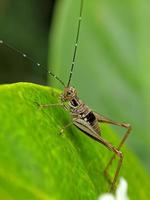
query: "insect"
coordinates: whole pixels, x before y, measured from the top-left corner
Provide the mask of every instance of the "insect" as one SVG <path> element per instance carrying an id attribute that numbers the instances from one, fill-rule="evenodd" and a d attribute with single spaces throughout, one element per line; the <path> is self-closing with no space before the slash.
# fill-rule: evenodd
<path id="1" fill-rule="evenodd" d="M 117 122 L 111 120 L 106 117 L 99 114 L 91 110 L 87 105 L 82 102 L 78 96 L 76 89 L 71 86 L 70 85 L 72 78 L 78 46 L 79 38 L 81 24 L 83 9 L 83 0 L 81 0 L 80 10 L 78 22 L 76 38 L 75 43 L 74 50 L 69 78 L 67 84 L 66 84 L 58 77 L 51 72 L 46 70 L 49 74 L 59 81 L 61 85 L 63 85 L 64 89 L 63 92 L 60 97 L 60 103 L 52 104 L 43 104 L 45 105 L 40 104 L 38 105 L 42 108 L 47 108 L 51 106 L 61 106 L 65 108 L 65 110 L 69 111 L 72 118 L 72 121 L 65 126 L 64 127 L 60 132 L 63 133 L 65 129 L 72 125 L 74 125 L 84 133 L 95 140 L 103 145 L 108 149 L 114 153 L 114 154 L 106 166 L 105 171 L 104 169 L 104 174 L 107 178 L 107 179 L 110 183 L 110 191 L 113 191 L 115 188 L 115 186 L 123 160 L 123 155 L 120 149 L 122 147 L 128 136 L 131 131 L 131 126 L 130 124 Z M 105 123 L 114 125 L 122 127 L 126 129 L 126 130 L 125 134 L 117 147 L 114 146 L 103 138 L 102 138 L 99 123 L 101 126 L 101 123 Z M 108 170 L 110 167 L 113 161 L 117 156 L 118 158 L 118 163 L 113 177 L 112 180 L 110 178 L 108 174 Z M 25 54 L 24 54 L 20 51 L 6 44 L 2 41 L 0 41 L 0 44 L 8 47 L 30 60 L 35 64 L 33 60 Z M 36 63 L 36 64 L 39 68 L 40 64 L 39 63 Z"/>

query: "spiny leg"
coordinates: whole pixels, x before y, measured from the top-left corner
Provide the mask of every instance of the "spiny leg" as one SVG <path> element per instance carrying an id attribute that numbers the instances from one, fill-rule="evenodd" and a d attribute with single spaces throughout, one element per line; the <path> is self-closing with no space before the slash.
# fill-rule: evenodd
<path id="1" fill-rule="evenodd" d="M 128 127 L 126 132 L 124 136 L 119 144 L 117 149 L 120 150 L 122 146 L 127 138 L 131 130 L 131 126 L 129 124 L 129 127 Z M 105 175 L 108 176 L 107 174 L 109 173 L 107 173 L 108 171 L 108 170 L 112 163 L 115 158 L 115 156 L 114 154 L 106 166 L 105 170 L 104 171 Z"/>
<path id="2" fill-rule="evenodd" d="M 121 151 L 120 151 L 115 147 L 111 144 L 98 135 L 94 137 L 95 139 L 105 146 L 117 156 L 118 156 L 119 160 L 118 163 L 113 179 L 111 183 L 110 192 L 113 191 L 114 191 L 115 187 L 115 184 L 118 177 L 119 173 L 122 163 L 123 159 L 123 155 Z"/>
<path id="3" fill-rule="evenodd" d="M 120 153 L 122 154 L 119 155 L 119 159 L 117 168 L 112 182 L 111 185 L 110 192 L 115 190 L 115 186 L 117 179 L 119 175 L 120 170 L 122 165 L 123 159 L 123 155 L 121 151 Z"/>
<path id="4" fill-rule="evenodd" d="M 53 106 L 65 106 L 61 103 L 49 104 L 40 104 L 36 102 L 35 102 L 41 109 L 46 108 Z M 73 120 L 73 121 L 72 121 L 66 125 L 60 130 L 60 134 L 62 134 L 66 128 L 67 128 L 72 125 L 74 121 L 75 119 L 76 121 L 76 117 L 75 116 L 77 115 L 73 116 L 74 117 Z"/>
<path id="5" fill-rule="evenodd" d="M 125 134 L 118 146 L 117 149 L 120 150 L 123 145 L 128 137 L 129 133 L 130 135 L 131 130 L 131 126 L 130 124 L 115 122 L 107 118 L 96 113 L 96 116 L 99 122 L 111 124 L 118 126 L 120 126 L 126 128 L 127 130 L 125 133 Z M 106 166 L 105 171 L 104 169 L 104 173 L 109 182 L 111 183 L 110 178 L 108 174 L 108 170 L 112 163 L 115 158 L 116 155 L 114 154 Z"/>
<path id="6" fill-rule="evenodd" d="M 63 104 L 62 103 L 48 104 L 40 104 L 36 102 L 35 103 L 41 108 L 39 109 L 47 108 L 53 106 L 63 106 Z M 66 125 L 60 130 L 60 134 L 62 134 L 66 128 L 67 128 L 73 124 L 73 121 L 71 122 Z"/>
<path id="7" fill-rule="evenodd" d="M 72 125 L 73 125 L 73 121 L 72 121 L 66 125 L 60 130 L 60 134 L 62 134 L 66 128 L 67 128 Z"/>
<path id="8" fill-rule="evenodd" d="M 61 135 L 63 133 L 65 129 L 74 124 L 74 123 L 78 118 L 78 116 L 74 115 L 72 115 L 72 121 L 64 126 L 61 130 L 60 133 Z"/>
<path id="9" fill-rule="evenodd" d="M 35 102 L 40 109 L 42 109 L 54 106 L 63 106 L 63 104 L 62 103 L 48 104 L 40 104 L 36 102 Z"/>

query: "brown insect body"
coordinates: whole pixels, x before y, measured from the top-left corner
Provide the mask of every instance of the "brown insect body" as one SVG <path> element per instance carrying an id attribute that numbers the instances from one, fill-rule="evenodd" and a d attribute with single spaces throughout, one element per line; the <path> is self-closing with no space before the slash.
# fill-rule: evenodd
<path id="1" fill-rule="evenodd" d="M 77 95 L 75 88 L 71 87 L 65 87 L 64 91 L 65 92 L 61 94 L 61 100 L 65 109 L 69 111 L 73 119 L 73 124 L 77 126 L 77 127 L 83 131 L 83 121 L 84 122 L 86 130 L 84 132 L 90 135 L 91 135 L 91 130 L 89 129 L 91 129 L 96 132 L 94 133 L 100 134 L 100 130 L 98 122 L 98 120 L 95 114 L 87 105 L 82 102 Z M 67 105 L 63 103 L 66 102 L 67 102 Z M 86 128 L 87 126 L 88 128 L 88 129 Z"/>

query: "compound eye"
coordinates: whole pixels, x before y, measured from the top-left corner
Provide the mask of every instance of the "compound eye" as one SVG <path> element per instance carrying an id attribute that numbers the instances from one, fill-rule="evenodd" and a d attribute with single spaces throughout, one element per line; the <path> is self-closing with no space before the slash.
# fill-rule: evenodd
<path id="1" fill-rule="evenodd" d="M 67 91 L 67 95 L 71 95 L 71 92 L 69 91 Z"/>

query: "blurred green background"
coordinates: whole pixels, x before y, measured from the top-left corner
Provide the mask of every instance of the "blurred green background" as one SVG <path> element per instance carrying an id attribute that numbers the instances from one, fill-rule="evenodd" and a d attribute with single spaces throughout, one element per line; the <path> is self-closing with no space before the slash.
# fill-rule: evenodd
<path id="1" fill-rule="evenodd" d="M 150 127 L 150 99 L 149 88 L 150 58 L 149 54 L 150 50 L 150 1 L 146 0 L 125 0 L 121 1 L 117 0 L 85 0 L 84 7 L 79 46 L 76 60 L 76 64 L 73 76 L 72 85 L 76 87 L 79 92 L 80 97 L 94 110 L 114 120 L 128 122 L 132 124 L 133 130 L 128 140 L 128 145 L 139 157 L 149 172 L 150 166 L 150 147 L 149 143 L 150 137 L 149 131 Z M 68 78 L 73 52 L 79 12 L 80 0 L 62 0 L 52 1 L 48 0 L 40 1 L 30 0 L 24 1 L 0 0 L 0 38 L 26 53 L 45 66 L 49 66 L 51 70 L 58 75 L 66 82 Z M 47 75 L 40 70 L 34 68 L 33 64 L 23 58 L 14 52 L 4 47 L 0 47 L 0 82 L 4 83 L 22 81 L 27 81 L 45 84 L 48 82 Z M 58 87 L 59 85 L 51 78 L 50 84 Z M 120 128 L 116 128 L 120 136 L 124 133 Z"/>
<path id="2" fill-rule="evenodd" d="M 24 1 L 14 0 L 0 0 L 0 39 L 11 45 L 17 49 L 27 53 L 34 59 L 43 64 L 47 66 L 48 39 L 49 31 L 53 17 L 53 13 L 55 4 L 55 0 L 28 0 Z M 32 63 L 25 60 L 19 55 L 12 51 L 6 48 L 0 48 L 1 59 L 1 63 L 0 70 L 1 70 L 0 77 L 0 83 L 22 81 L 31 81 L 39 83 L 43 83 L 46 84 L 47 76 L 46 74 L 42 74 L 42 75 L 35 70 Z"/>

